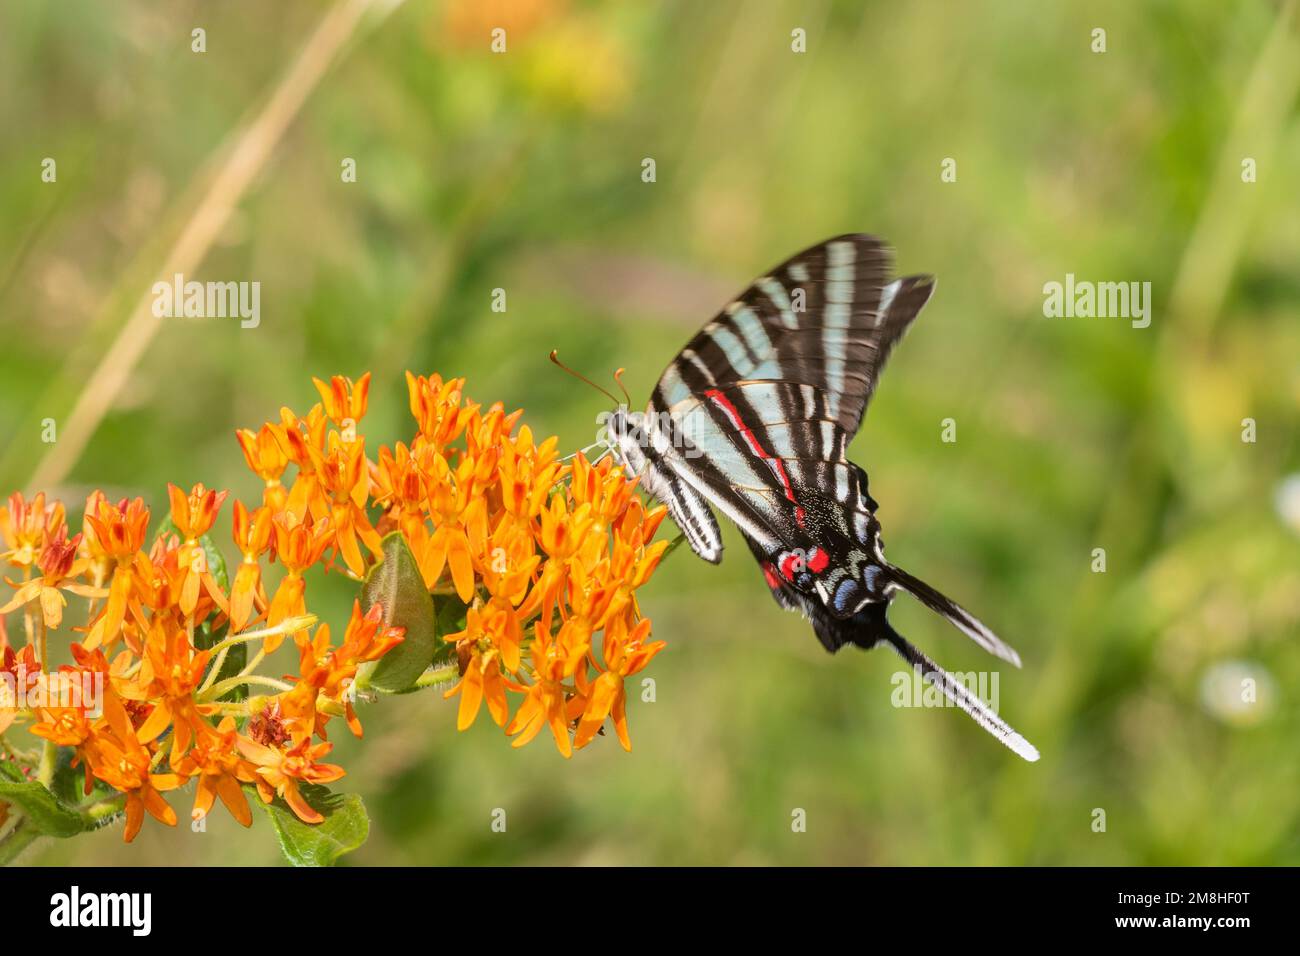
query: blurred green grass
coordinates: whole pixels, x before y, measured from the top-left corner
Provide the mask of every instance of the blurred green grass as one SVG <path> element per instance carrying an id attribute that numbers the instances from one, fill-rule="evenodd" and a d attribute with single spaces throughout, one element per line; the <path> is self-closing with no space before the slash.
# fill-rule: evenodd
<path id="1" fill-rule="evenodd" d="M 1299 127 L 1291 73 L 1265 74 L 1265 107 L 1247 114 L 1245 146 L 1260 164 L 1256 184 L 1223 176 L 1224 149 L 1271 36 L 1297 47 L 1294 3 L 1105 2 L 1071 7 L 982 0 L 955 5 L 823 3 L 462 3 L 407 3 L 358 37 L 315 90 L 193 278 L 262 282 L 262 325 L 168 319 L 57 491 L 74 507 L 93 486 L 163 504 L 165 483 L 206 483 L 256 497 L 231 432 L 314 401 L 309 375 L 377 373 L 366 429 L 372 447 L 410 437 L 402 370 L 467 375 L 472 396 L 526 409 L 526 421 L 571 449 L 591 442 L 604 400 L 548 366 L 550 348 L 595 377 L 622 364 L 638 401 L 685 339 L 749 279 L 794 251 L 838 231 L 875 231 L 895 244 L 901 271 L 935 272 L 939 292 L 893 359 L 852 455 L 869 470 L 892 558 L 961 599 L 1022 652 L 1024 671 L 1001 673 L 1001 712 L 1045 754 L 1025 766 L 955 712 L 892 708 L 892 655 L 823 654 L 805 624 L 770 602 L 738 536 L 727 529 L 728 560 L 714 569 L 679 551 L 646 589 L 643 606 L 670 647 L 653 664 L 657 702 L 632 704 L 632 755 L 605 738 L 567 763 L 541 741 L 518 752 L 485 720 L 463 735 L 438 695 L 408 696 L 365 709 L 366 741 L 340 741 L 345 786 L 366 798 L 374 828 L 356 863 L 1299 864 L 1300 539 L 1274 503 L 1280 482 L 1299 470 Z M 175 238 L 212 154 L 267 96 L 322 12 L 318 3 L 9 2 L 0 12 L 0 421 L 2 490 L 31 488 L 44 417 L 61 421 Z M 115 829 L 40 848 L 32 863 L 259 864 L 278 859 L 271 837 L 216 820 L 206 835 L 151 826 L 127 849 Z M 1154 324 L 1042 317 L 1042 285 L 1064 277 L 1153 282 Z M 1207 246 L 1228 277 L 1222 308 L 1197 315 L 1198 297 L 1171 309 L 1184 258 L 1207 208 L 1221 208 L 1243 240 Z M 899 603 L 897 627 L 953 671 L 991 666 L 940 620 Z M 1207 674 L 1240 659 L 1262 683 L 1252 722 L 1236 722 L 1203 700 Z M 312 581 L 313 608 L 338 621 L 351 597 L 345 581 Z M 509 53 L 487 53 L 487 30 L 508 24 Z M 44 156 L 58 158 L 58 184 L 39 182 Z M 189 52 L 192 27 L 208 30 L 208 53 Z M 808 30 L 808 54 L 790 53 L 792 28 Z M 358 182 L 339 182 L 342 158 L 357 158 Z M 1258 442 L 1240 441 L 1242 418 L 1258 419 Z M 1092 28 L 1107 29 L 1108 52 L 1090 52 Z M 939 181 L 944 157 L 958 160 L 957 183 Z M 1107 573 L 1089 572 L 1095 547 L 1107 548 Z M 957 443 L 938 440 L 945 417 L 958 421 Z M 794 807 L 808 811 L 807 833 L 790 832 Z M 508 811 L 507 834 L 489 829 L 495 807 Z M 656 159 L 657 182 L 640 181 L 642 158 Z M 495 287 L 507 289 L 508 312 L 489 309 Z M 1092 831 L 1094 807 L 1106 810 L 1107 832 Z"/>

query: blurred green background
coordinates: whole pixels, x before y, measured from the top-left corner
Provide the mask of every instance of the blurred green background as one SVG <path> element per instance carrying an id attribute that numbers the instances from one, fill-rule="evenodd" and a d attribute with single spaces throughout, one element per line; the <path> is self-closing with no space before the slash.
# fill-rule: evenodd
<path id="1" fill-rule="evenodd" d="M 824 654 L 805 623 L 774 605 L 734 528 L 719 568 L 677 551 L 642 595 L 667 650 L 652 664 L 657 702 L 631 704 L 632 754 L 607 736 L 566 762 L 542 739 L 517 752 L 486 718 L 462 735 L 440 694 L 400 697 L 365 709 L 366 741 L 341 740 L 342 788 L 365 797 L 373 832 L 351 863 L 823 864 L 1300 864 L 1300 644 L 1300 328 L 1299 31 L 1294 3 L 1113 2 L 1065 5 L 999 0 L 944 3 L 591 3 L 556 0 L 377 4 L 360 19 L 310 0 L 166 3 L 4 0 L 0 13 L 0 474 L 3 491 L 48 487 L 75 511 L 93 486 L 165 505 L 165 482 L 229 487 L 247 502 L 260 496 L 231 433 L 315 401 L 309 375 L 374 373 L 368 447 L 410 438 L 402 371 L 468 375 L 471 396 L 526 409 L 526 422 L 571 450 L 592 441 L 604 399 L 547 364 L 550 348 L 598 379 L 622 364 L 638 403 L 685 338 L 753 277 L 800 248 L 841 231 L 874 231 L 896 246 L 900 271 L 935 272 L 939 291 L 891 363 L 851 455 L 869 470 L 892 559 L 960 599 L 1021 651 L 1025 669 L 1000 673 L 1000 712 L 1043 751 L 1041 763 L 1025 765 L 956 711 L 891 707 L 893 654 Z M 118 827 L 34 849 L 28 863 L 267 864 L 280 858 L 264 817 L 248 835 L 221 814 L 205 835 L 152 824 L 125 848 Z M 196 220 L 217 224 L 186 278 L 261 282 L 261 327 L 220 319 L 127 323 Z M 1042 285 L 1077 278 L 1153 283 L 1154 321 L 1044 318 Z M 900 600 L 894 624 L 951 671 L 988 669 L 993 661 L 936 617 Z M 343 578 L 311 579 L 312 608 L 340 622 L 353 592 Z M 249 177 L 228 216 L 203 211 L 203 197 L 246 160 Z M 41 443 L 42 419 L 60 422 L 60 445 Z M 88 432 L 84 451 L 66 436 L 78 413 Z M 308 41 L 324 18 L 333 58 Z M 495 26 L 507 29 L 507 53 L 488 52 Z M 42 158 L 57 159 L 57 183 L 40 181 Z M 1255 681 L 1257 702 L 1240 704 L 1240 678 Z M 493 808 L 507 810 L 507 833 L 490 831 Z M 807 833 L 791 832 L 792 809 L 807 811 Z M 940 442 L 941 420 L 952 417 L 959 440 Z M 193 28 L 205 28 L 207 53 L 191 52 Z M 508 312 L 490 311 L 496 287 L 507 290 Z M 807 53 L 791 52 L 793 29 L 806 30 Z M 1092 573 L 1093 548 L 1106 549 L 1106 573 Z M 956 159 L 957 181 L 940 181 L 943 159 Z M 298 75 L 302 110 L 283 108 Z M 357 160 L 357 182 L 340 181 L 347 157 Z M 1245 157 L 1256 160 L 1257 182 L 1241 181 Z M 1257 421 L 1257 441 L 1242 441 L 1243 418 Z M 228 505 L 217 530 L 230 555 Z"/>

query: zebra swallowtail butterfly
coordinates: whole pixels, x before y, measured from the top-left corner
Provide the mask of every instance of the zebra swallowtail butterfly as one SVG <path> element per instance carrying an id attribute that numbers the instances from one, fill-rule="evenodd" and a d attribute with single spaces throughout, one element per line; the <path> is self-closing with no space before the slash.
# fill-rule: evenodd
<path id="1" fill-rule="evenodd" d="M 985 650 L 1019 667 L 1018 654 L 954 601 L 886 560 L 866 471 L 845 458 L 889 354 L 934 291 L 934 278 L 925 274 L 892 279 L 891 253 L 882 241 L 869 235 L 844 235 L 808 248 L 758 279 L 689 341 L 660 378 L 644 414 L 616 410 L 607 419 L 605 441 L 630 474 L 640 476 L 643 489 L 665 504 L 696 554 L 714 564 L 722 558 L 722 542 L 713 507 L 737 524 L 779 605 L 803 613 L 828 652 L 850 643 L 866 650 L 884 642 L 997 739 L 1028 761 L 1038 760 L 1038 751 L 965 686 L 895 631 L 885 615 L 894 595 L 904 591 L 944 617 Z"/>

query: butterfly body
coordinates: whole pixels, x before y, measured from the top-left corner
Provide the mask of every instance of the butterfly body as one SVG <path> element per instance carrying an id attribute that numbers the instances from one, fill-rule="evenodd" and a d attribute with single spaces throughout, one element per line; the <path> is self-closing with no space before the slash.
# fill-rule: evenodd
<path id="1" fill-rule="evenodd" d="M 1019 667 L 1019 656 L 969 613 L 936 590 L 887 561 L 866 472 L 845 457 L 889 353 L 932 294 L 935 280 L 927 275 L 891 279 L 890 253 L 880 239 L 849 234 L 813 246 L 762 276 L 691 339 L 662 375 L 643 414 L 617 409 L 606 422 L 606 443 L 645 491 L 664 503 L 694 552 L 713 564 L 721 560 L 723 545 L 714 508 L 739 527 L 777 603 L 807 616 L 824 648 L 832 652 L 849 643 L 866 649 L 886 642 L 979 723 L 1026 759 L 1037 760 L 1038 752 L 971 693 L 894 631 L 885 616 L 890 600 L 901 591 L 912 595 L 989 651 Z"/>

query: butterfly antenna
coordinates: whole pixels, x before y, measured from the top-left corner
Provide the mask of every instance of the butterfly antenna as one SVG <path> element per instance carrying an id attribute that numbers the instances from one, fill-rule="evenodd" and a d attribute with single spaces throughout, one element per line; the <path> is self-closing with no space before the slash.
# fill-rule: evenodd
<path id="1" fill-rule="evenodd" d="M 614 373 L 613 377 L 622 392 L 624 396 L 627 407 L 631 408 L 631 399 L 628 390 L 622 380 L 622 377 L 625 372 L 625 368 L 621 367 Z"/>
<path id="2" fill-rule="evenodd" d="M 549 357 L 552 362 L 564 371 L 594 388 L 598 390 L 616 404 L 618 403 L 618 399 L 611 393 L 588 378 L 575 370 L 563 364 L 558 358 L 558 350 L 552 350 Z"/>
<path id="3" fill-rule="evenodd" d="M 595 448 L 603 447 L 604 441 L 596 441 L 583 448 L 575 452 L 560 458 L 559 461 L 567 461 L 576 457 L 581 454 L 585 455 Z"/>

